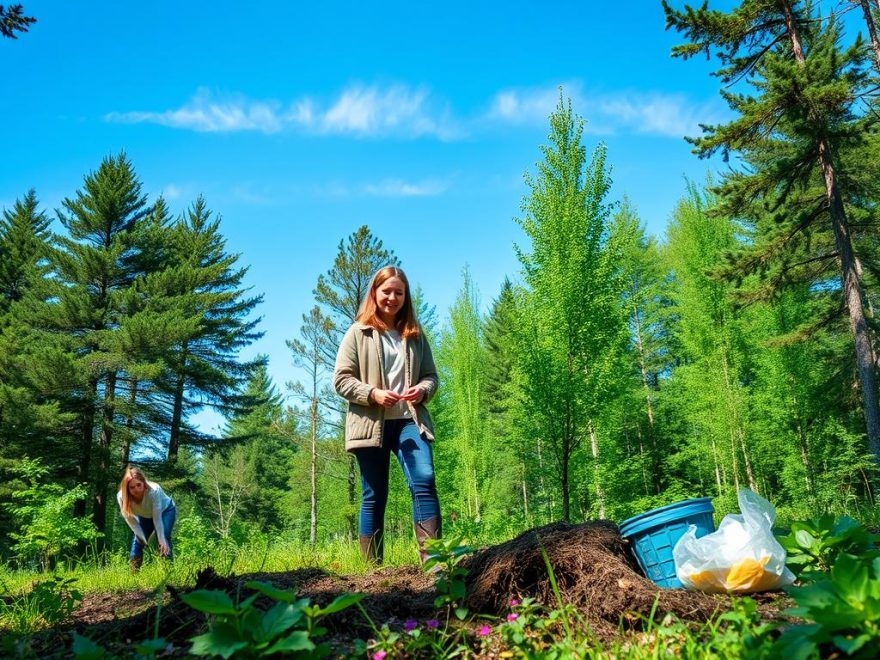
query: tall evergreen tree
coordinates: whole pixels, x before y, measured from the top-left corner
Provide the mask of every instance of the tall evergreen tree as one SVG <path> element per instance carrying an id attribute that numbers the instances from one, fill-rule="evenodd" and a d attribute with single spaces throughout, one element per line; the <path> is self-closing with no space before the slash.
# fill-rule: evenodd
<path id="1" fill-rule="evenodd" d="M 260 319 L 251 316 L 263 295 L 248 296 L 249 289 L 241 286 L 248 269 L 238 265 L 240 254 L 226 252 L 225 239 L 220 232 L 220 219 L 209 210 L 203 197 L 199 197 L 174 226 L 168 258 L 173 267 L 169 275 L 168 292 L 173 298 L 172 303 L 185 318 L 199 320 L 194 331 L 177 343 L 168 357 L 168 369 L 162 380 L 162 386 L 170 399 L 171 415 L 167 454 L 169 462 L 174 463 L 183 444 L 204 442 L 204 438 L 186 421 L 189 415 L 205 406 L 226 414 L 234 414 L 246 409 L 248 402 L 240 397 L 240 392 L 262 359 L 242 361 L 239 352 L 262 335 L 256 328 Z"/>
<path id="2" fill-rule="evenodd" d="M 49 219 L 40 209 L 35 190 L 31 190 L 21 199 L 16 201 L 12 209 L 3 211 L 0 221 L 0 317 L 8 311 L 10 306 L 24 297 L 26 291 L 45 275 L 46 269 L 45 262 L 48 255 Z"/>
<path id="3" fill-rule="evenodd" d="M 51 329 L 64 332 L 72 339 L 82 373 L 87 374 L 85 387 L 75 396 L 80 440 L 78 481 L 89 484 L 92 497 L 92 519 L 100 531 L 104 529 L 106 518 L 107 492 L 110 481 L 110 450 L 113 438 L 118 376 L 126 367 L 127 356 L 121 345 L 119 332 L 127 313 L 124 303 L 126 292 L 139 274 L 136 262 L 137 246 L 134 240 L 138 226 L 150 211 L 142 187 L 126 154 L 105 158 L 96 172 L 86 175 L 82 189 L 73 197 L 65 199 L 59 217 L 69 235 L 55 237 L 58 249 L 54 251 L 53 260 L 57 276 L 54 285 L 52 302 L 45 309 L 45 324 Z M 78 511 L 81 515 L 85 510 L 82 504 Z"/>
<path id="4" fill-rule="evenodd" d="M 226 467 L 231 471 L 237 466 L 247 466 L 247 474 L 250 481 L 247 491 L 248 496 L 242 499 L 239 506 L 240 520 L 264 531 L 280 532 L 286 525 L 288 514 L 285 503 L 295 447 L 291 421 L 283 404 L 283 399 L 270 379 L 265 365 L 261 364 L 255 368 L 244 389 L 244 397 L 253 404 L 246 410 L 237 413 L 232 416 L 223 435 L 233 443 L 231 447 L 222 451 L 226 460 Z"/>
<path id="5" fill-rule="evenodd" d="M 808 277 L 819 283 L 835 265 L 840 282 L 838 297 L 847 313 L 855 350 L 855 359 L 869 448 L 880 466 L 880 412 L 875 372 L 875 358 L 863 300 L 857 241 L 866 228 L 853 226 L 853 216 L 873 224 L 871 206 L 861 209 L 865 184 L 861 173 L 847 168 L 853 152 L 863 148 L 877 118 L 859 111 L 869 80 L 865 70 L 865 51 L 859 39 L 847 49 L 840 49 L 837 19 L 819 17 L 815 5 L 794 0 L 744 0 L 728 12 L 686 6 L 684 11 L 675 10 L 664 0 L 667 25 L 685 34 L 689 43 L 673 48 L 673 55 L 686 58 L 702 53 L 715 56 L 721 65 L 716 74 L 727 84 L 746 79 L 755 91 L 751 94 L 721 93 L 737 117 L 727 124 L 705 127 L 705 136 L 693 140 L 697 153 L 705 157 L 719 150 L 738 154 L 747 165 L 726 176 L 719 188 L 722 213 L 756 222 L 755 242 L 744 247 L 733 268 L 743 272 L 773 269 L 771 280 L 781 285 Z M 757 222 L 769 216 L 774 222 Z"/>

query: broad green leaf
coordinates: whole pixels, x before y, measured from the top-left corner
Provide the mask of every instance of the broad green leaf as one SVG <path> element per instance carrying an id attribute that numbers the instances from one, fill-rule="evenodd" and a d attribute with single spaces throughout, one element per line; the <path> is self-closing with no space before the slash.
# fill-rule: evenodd
<path id="1" fill-rule="evenodd" d="M 319 615 L 325 615 L 334 613 L 343 610 L 356 604 L 365 598 L 365 594 L 343 594 L 335 599 L 329 604 L 326 607 L 319 610 Z"/>
<path id="2" fill-rule="evenodd" d="M 460 607 L 455 609 L 455 614 L 458 619 L 463 621 L 467 617 L 469 612 L 467 608 Z"/>
<path id="3" fill-rule="evenodd" d="M 156 639 L 146 640 L 138 644 L 135 648 L 136 653 L 143 656 L 147 656 L 158 653 L 167 647 L 168 643 L 164 638 L 157 638 Z"/>
<path id="4" fill-rule="evenodd" d="M 297 630 L 290 635 L 280 640 L 268 648 L 263 655 L 269 655 L 282 652 L 305 651 L 309 651 L 316 648 L 314 643 L 310 640 L 307 632 L 303 630 Z"/>
<path id="5" fill-rule="evenodd" d="M 259 641 L 270 641 L 282 634 L 295 625 L 302 619 L 302 612 L 292 604 L 279 602 L 267 611 L 261 620 L 259 630 L 255 636 Z"/>
<path id="6" fill-rule="evenodd" d="M 235 615 L 236 611 L 235 607 L 229 595 L 222 591 L 206 590 L 197 590 L 181 596 L 182 600 L 191 607 L 195 609 L 209 614 L 230 615 Z"/>
<path id="7" fill-rule="evenodd" d="M 74 632 L 72 649 L 75 660 L 102 660 L 105 655 L 105 649 L 89 638 L 78 634 Z"/>
<path id="8" fill-rule="evenodd" d="M 816 539 L 811 533 L 806 530 L 801 529 L 793 533 L 798 544 L 805 549 L 812 549 L 816 543 Z"/>
<path id="9" fill-rule="evenodd" d="M 831 577 L 839 594 L 847 601 L 853 604 L 862 602 L 866 595 L 869 577 L 867 565 L 858 558 L 848 554 L 840 554 L 831 570 Z"/>
<path id="10" fill-rule="evenodd" d="M 291 590 L 285 590 L 279 589 L 268 583 L 260 581 L 250 581 L 245 584 L 246 587 L 254 590 L 274 600 L 289 603 L 293 603 L 297 598 L 297 594 Z"/>
<path id="11" fill-rule="evenodd" d="M 219 655 L 224 658 L 230 658 L 239 650 L 247 646 L 247 642 L 241 640 L 234 626 L 224 622 L 219 622 L 214 625 L 209 632 L 191 639 L 192 645 L 190 651 L 193 655 L 206 656 Z"/>
<path id="12" fill-rule="evenodd" d="M 871 641 L 871 636 L 867 634 L 862 634 L 852 638 L 840 636 L 835 636 L 831 639 L 835 646 L 836 646 L 847 654 L 852 655 L 870 641 Z"/>

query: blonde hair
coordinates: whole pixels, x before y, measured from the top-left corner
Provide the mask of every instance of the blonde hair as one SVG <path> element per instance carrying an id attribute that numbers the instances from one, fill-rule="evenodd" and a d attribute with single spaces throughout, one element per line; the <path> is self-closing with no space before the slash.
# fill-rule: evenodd
<path id="1" fill-rule="evenodd" d="M 360 306 L 356 320 L 380 330 L 385 330 L 389 329 L 378 315 L 378 307 L 376 301 L 376 290 L 385 282 L 394 276 L 403 282 L 405 295 L 404 302 L 395 319 L 394 328 L 400 332 L 402 337 L 415 337 L 419 335 L 420 329 L 412 302 L 408 280 L 402 270 L 393 266 L 386 266 L 375 273 L 372 279 L 368 290 Z"/>
<path id="2" fill-rule="evenodd" d="M 144 485 L 145 491 L 149 491 L 150 487 L 146 477 L 142 471 L 138 468 L 133 466 L 128 466 L 120 483 L 119 490 L 122 498 L 121 509 L 122 513 L 126 515 L 131 515 L 131 501 L 128 488 L 129 483 L 133 480 L 141 481 Z"/>

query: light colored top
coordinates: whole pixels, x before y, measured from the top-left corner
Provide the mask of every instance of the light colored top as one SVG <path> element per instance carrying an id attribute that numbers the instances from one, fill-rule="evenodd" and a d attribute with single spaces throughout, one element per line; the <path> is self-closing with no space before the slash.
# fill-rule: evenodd
<path id="1" fill-rule="evenodd" d="M 406 362 L 404 350 L 404 343 L 398 330 L 386 330 L 381 335 L 386 389 L 401 394 L 406 390 L 405 373 Z M 400 401 L 385 411 L 385 420 L 412 418 L 410 411 L 405 401 Z"/>
<path id="2" fill-rule="evenodd" d="M 384 387 L 384 375 L 382 367 L 380 333 L 374 327 L 356 321 L 343 337 L 338 351 L 333 377 L 334 390 L 348 402 L 345 426 L 345 450 L 351 452 L 367 447 L 381 447 L 385 409 L 371 400 L 370 396 L 375 388 Z M 426 405 L 436 393 L 438 386 L 438 376 L 429 345 L 423 333 L 403 340 L 406 356 L 406 385 L 422 389 L 423 400 L 413 406 L 413 420 L 417 425 L 422 436 L 428 441 L 434 441 L 433 423 Z"/>
<path id="3" fill-rule="evenodd" d="M 129 498 L 132 513 L 127 515 L 122 510 L 122 495 L 121 491 L 117 493 L 117 499 L 121 514 L 137 538 L 146 546 L 147 540 L 143 530 L 136 516 L 147 518 L 152 518 L 158 541 L 163 544 L 167 544 L 164 527 L 161 514 L 169 507 L 173 505 L 173 501 L 163 490 L 160 485 L 154 482 L 147 481 L 149 489 L 144 491 L 142 500 L 139 504 L 133 498 Z"/>

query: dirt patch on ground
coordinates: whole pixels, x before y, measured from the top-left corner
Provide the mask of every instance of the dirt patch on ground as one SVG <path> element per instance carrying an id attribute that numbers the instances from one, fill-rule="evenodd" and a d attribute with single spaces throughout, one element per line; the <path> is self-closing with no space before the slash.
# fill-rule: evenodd
<path id="1" fill-rule="evenodd" d="M 499 614 L 509 611 L 512 598 L 533 597 L 548 608 L 555 608 L 557 601 L 542 550 L 546 552 L 563 601 L 574 605 L 585 617 L 594 633 L 604 639 L 616 636 L 621 621 L 630 626 L 637 626 L 641 616 L 648 617 L 657 599 L 656 616 L 672 613 L 686 620 L 705 621 L 717 610 L 726 608 L 727 598 L 679 590 L 661 589 L 640 574 L 629 550 L 629 543 L 620 535 L 616 525 L 606 520 L 577 525 L 561 522 L 528 531 L 505 543 L 482 550 L 466 562 L 469 571 L 467 605 L 472 611 Z"/>
<path id="2" fill-rule="evenodd" d="M 466 606 L 474 613 L 503 615 L 510 610 L 511 598 L 532 597 L 552 610 L 558 605 L 541 550 L 545 550 L 563 601 L 576 606 L 596 635 L 605 642 L 620 634 L 620 625 L 637 630 L 657 602 L 655 617 L 672 613 L 685 620 L 699 622 L 728 607 L 728 598 L 675 590 L 662 590 L 640 575 L 627 544 L 613 523 L 602 521 L 578 525 L 559 523 L 528 531 L 503 544 L 482 549 L 464 561 L 469 573 Z M 138 592 L 88 595 L 68 624 L 34 637 L 31 647 L 38 657 L 56 657 L 69 654 L 72 632 L 86 635 L 114 655 L 131 656 L 133 644 L 153 637 L 156 632 L 170 643 L 164 657 L 186 656 L 190 638 L 207 630 L 205 616 L 182 603 L 179 591 L 169 586 L 164 593 Z M 400 631 L 407 619 L 444 618 L 434 607 L 434 576 L 423 573 L 418 566 L 386 567 L 364 575 L 337 575 L 318 568 L 307 568 L 285 573 L 263 573 L 224 577 L 209 569 L 199 574 L 195 589 L 223 589 L 235 599 L 251 594 L 245 583 L 253 579 L 268 582 L 278 588 L 291 589 L 322 607 L 346 592 L 367 594 L 361 604 L 374 624 Z M 356 639 L 370 639 L 374 631 L 357 607 L 323 618 L 335 656 L 349 654 Z M 775 618 L 775 596 L 759 597 L 760 609 Z"/>

